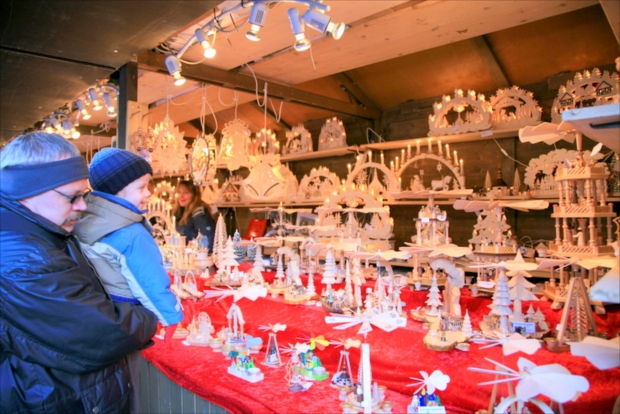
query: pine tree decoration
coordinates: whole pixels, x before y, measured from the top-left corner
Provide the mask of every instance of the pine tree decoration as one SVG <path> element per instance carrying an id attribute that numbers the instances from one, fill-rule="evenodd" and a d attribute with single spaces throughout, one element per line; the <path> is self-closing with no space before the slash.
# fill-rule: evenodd
<path id="1" fill-rule="evenodd" d="M 254 260 L 256 254 L 257 244 L 247 245 L 247 252 L 246 254 L 249 260 Z M 251 239 L 252 243 L 254 240 L 252 237 Z"/>
<path id="2" fill-rule="evenodd" d="M 548 330 L 548 326 L 545 319 L 544 315 L 538 307 L 537 310 L 535 314 L 533 314 L 532 321 L 535 322 L 542 331 L 546 331 Z"/>
<path id="3" fill-rule="evenodd" d="M 526 321 L 529 322 L 535 322 L 534 317 L 534 312 L 533 307 L 530 303 L 526 316 Z"/>
<path id="4" fill-rule="evenodd" d="M 434 316 L 439 314 L 438 309 L 442 304 L 440 296 L 439 289 L 437 285 L 437 279 L 435 274 L 433 274 L 432 282 L 428 293 L 426 302 L 427 306 L 426 314 Z"/>
<path id="5" fill-rule="evenodd" d="M 485 188 L 487 189 L 491 189 L 492 187 L 492 182 L 490 174 L 488 170 L 487 171 L 485 178 Z"/>
<path id="6" fill-rule="evenodd" d="M 496 284 L 496 289 L 493 298 L 493 303 L 488 306 L 492 309 L 490 313 L 500 316 L 500 324 L 499 331 L 508 335 L 509 331 L 507 325 L 507 318 L 512 314 L 512 310 L 510 308 L 511 303 L 510 296 L 508 289 L 508 284 L 504 267 L 499 267 L 499 277 Z"/>
<path id="7" fill-rule="evenodd" d="M 485 242 L 491 244 L 495 242 L 500 242 L 505 238 L 504 233 L 510 229 L 510 225 L 506 224 L 505 216 L 497 212 L 485 210 L 479 215 L 477 223 L 474 226 L 473 237 L 468 242 L 474 244 L 476 250 L 481 250 L 480 248 Z"/>
<path id="8" fill-rule="evenodd" d="M 521 301 L 536 301 L 539 299 L 528 289 L 530 289 L 536 286 L 528 281 L 525 277 L 531 277 L 531 274 L 523 270 L 512 272 L 512 277 L 507 285 L 511 288 L 509 292 L 510 294 L 510 299 L 514 301 L 513 306 L 514 317 L 520 320 L 523 320 L 522 306 Z"/>
<path id="9" fill-rule="evenodd" d="M 213 255 L 220 256 L 222 252 L 225 247 L 227 239 L 225 222 L 223 216 L 220 214 L 216 223 L 216 227 L 214 235 L 213 248 Z"/>
<path id="10" fill-rule="evenodd" d="M 241 261 L 246 255 L 246 248 L 241 246 L 234 246 L 235 258 L 237 261 Z M 233 242 L 241 242 L 242 240 L 240 234 L 238 230 L 236 230 L 233 236 Z"/>
<path id="11" fill-rule="evenodd" d="M 467 338 L 469 338 L 473 335 L 473 331 L 470 317 L 468 313 L 468 310 L 466 310 L 466 313 L 464 317 L 461 331 L 463 335 Z"/>
<path id="12" fill-rule="evenodd" d="M 352 281 L 349 262 L 347 260 L 346 264 L 345 277 L 345 292 L 347 296 L 349 305 L 350 304 L 352 304 L 354 300 L 353 294 Z"/>
<path id="13" fill-rule="evenodd" d="M 221 256 L 219 269 L 224 269 L 225 273 L 230 277 L 231 273 L 231 269 L 239 265 L 235 259 L 234 245 L 233 244 L 232 238 L 229 237 Z M 220 270 L 217 272 L 220 273 Z"/>
<path id="14" fill-rule="evenodd" d="M 285 274 L 283 268 L 283 263 L 282 258 L 283 254 L 279 253 L 278 254 L 278 258 L 275 277 L 279 281 L 277 282 L 281 283 L 285 277 Z"/>
<path id="15" fill-rule="evenodd" d="M 313 275 L 310 273 L 308 275 L 308 282 L 306 291 L 310 296 L 311 297 L 315 295 L 316 293 L 316 289 L 315 287 Z"/>
<path id="16" fill-rule="evenodd" d="M 521 181 L 520 174 L 518 169 L 515 169 L 514 179 L 513 186 L 513 191 L 514 191 L 513 195 L 518 195 L 520 187 L 521 187 Z"/>
<path id="17" fill-rule="evenodd" d="M 323 277 L 321 281 L 322 284 L 329 285 L 329 287 L 336 282 L 335 277 L 337 273 L 337 268 L 335 264 L 334 258 L 331 245 L 329 245 L 326 255 L 324 269 L 323 273 Z"/>
<path id="18" fill-rule="evenodd" d="M 256 250 L 254 257 L 253 267 L 258 270 L 263 271 L 265 270 L 263 262 L 262 249 L 260 244 L 256 244 L 255 246 Z"/>

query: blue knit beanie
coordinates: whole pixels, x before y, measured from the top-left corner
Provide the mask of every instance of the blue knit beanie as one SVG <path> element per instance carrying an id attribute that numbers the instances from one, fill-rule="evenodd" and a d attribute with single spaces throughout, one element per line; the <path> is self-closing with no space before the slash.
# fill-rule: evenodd
<path id="1" fill-rule="evenodd" d="M 145 159 L 129 151 L 113 148 L 104 148 L 95 154 L 90 164 L 90 183 L 93 190 L 115 195 L 128 185 L 137 179 L 147 174 L 153 174 L 151 166 Z"/>

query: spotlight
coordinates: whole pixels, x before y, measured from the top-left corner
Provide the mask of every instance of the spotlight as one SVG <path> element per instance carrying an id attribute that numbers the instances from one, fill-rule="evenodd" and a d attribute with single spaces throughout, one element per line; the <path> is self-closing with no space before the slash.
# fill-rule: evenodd
<path id="1" fill-rule="evenodd" d="M 343 34 L 346 27 L 344 23 L 338 23 L 338 24 L 331 22 L 331 18 L 326 15 L 321 13 L 314 9 L 309 9 L 304 15 L 304 20 L 307 25 L 311 27 L 320 32 L 326 33 L 326 32 L 330 33 L 336 40 L 341 38 Z"/>
<path id="2" fill-rule="evenodd" d="M 209 30 L 206 35 L 201 29 L 196 29 L 195 34 L 197 41 L 200 43 L 204 50 L 204 57 L 209 59 L 214 57 L 216 54 L 216 50 L 213 46 L 215 41 L 216 31 L 212 29 Z M 209 36 L 213 36 L 211 41 L 208 40 Z"/>
<path id="3" fill-rule="evenodd" d="M 107 113 L 108 117 L 115 117 L 117 116 L 115 107 L 111 104 L 109 92 L 104 92 L 103 97 L 105 103 L 107 108 Z"/>
<path id="4" fill-rule="evenodd" d="M 81 133 L 74 128 L 72 128 L 71 131 L 71 138 L 74 139 L 78 139 L 81 135 Z"/>
<path id="5" fill-rule="evenodd" d="M 102 109 L 102 106 L 100 102 L 97 97 L 96 92 L 94 88 L 90 88 L 88 91 L 89 96 L 93 106 L 93 109 L 97 111 Z"/>
<path id="6" fill-rule="evenodd" d="M 83 101 L 81 99 L 77 99 L 75 103 L 81 115 L 81 118 L 85 120 L 87 120 L 91 118 L 91 116 L 88 112 L 84 105 Z"/>
<path id="7" fill-rule="evenodd" d="M 171 56 L 166 57 L 165 62 L 167 68 L 169 72 L 174 78 L 174 85 L 179 86 L 184 84 L 186 80 L 181 74 L 181 64 L 178 58 L 173 55 L 169 55 Z"/>
<path id="8" fill-rule="evenodd" d="M 312 46 L 309 40 L 305 38 L 304 29 L 304 24 L 299 14 L 299 12 L 296 8 L 292 8 L 288 10 L 289 19 L 291 24 L 292 30 L 295 36 L 296 42 L 294 45 L 295 51 L 303 51 L 307 50 Z"/>
<path id="9" fill-rule="evenodd" d="M 260 2 L 256 1 L 252 7 L 250 16 L 249 21 L 251 25 L 251 29 L 246 33 L 246 37 L 250 40 L 255 41 L 259 41 L 258 31 L 263 27 L 265 22 L 268 10 L 268 5 L 264 2 Z"/>
<path id="10" fill-rule="evenodd" d="M 69 122 L 65 120 L 66 121 L 62 121 L 61 125 L 62 129 L 62 135 L 66 137 L 72 136 L 71 135 L 72 131 L 72 126 Z"/>

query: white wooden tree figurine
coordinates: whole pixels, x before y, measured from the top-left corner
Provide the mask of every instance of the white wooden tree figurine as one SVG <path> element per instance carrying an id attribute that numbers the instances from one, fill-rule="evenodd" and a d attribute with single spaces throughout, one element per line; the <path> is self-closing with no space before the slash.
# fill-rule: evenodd
<path id="1" fill-rule="evenodd" d="M 229 279 L 232 273 L 231 269 L 239 265 L 235 259 L 234 245 L 231 238 L 229 237 L 224 248 L 222 254 L 218 258 L 219 265 L 218 266 L 218 275 L 224 275 Z"/>
<path id="2" fill-rule="evenodd" d="M 335 276 L 336 276 L 338 270 L 336 266 L 331 245 L 329 245 L 327 250 L 324 267 L 323 276 L 321 283 L 328 285 L 329 287 L 336 282 Z"/>
<path id="3" fill-rule="evenodd" d="M 504 267 L 499 267 L 499 275 L 496 286 L 496 290 L 493 296 L 493 303 L 488 306 L 492 309 L 490 313 L 500 316 L 500 324 L 499 331 L 506 334 L 509 333 L 507 322 L 508 316 L 512 315 L 512 310 L 510 308 L 511 303 L 505 271 Z"/>
<path id="4" fill-rule="evenodd" d="M 508 283 L 510 290 L 510 299 L 513 300 L 513 320 L 523 320 L 522 301 L 538 301 L 538 297 L 529 290 L 536 286 L 525 278 L 532 275 L 522 269 L 518 271 L 514 271 L 508 272 L 512 277 Z"/>
<path id="5" fill-rule="evenodd" d="M 470 338 L 473 334 L 472 326 L 470 317 L 468 312 L 467 309 L 463 320 L 463 322 L 461 332 L 466 338 Z"/>
<path id="6" fill-rule="evenodd" d="M 226 228 L 223 216 L 220 214 L 216 223 L 216 227 L 214 235 L 213 246 L 213 254 L 217 257 L 221 256 L 222 252 L 225 248 L 227 237 L 226 232 Z"/>
<path id="7" fill-rule="evenodd" d="M 262 252 L 262 248 L 260 244 L 256 244 L 256 251 L 254 257 L 253 268 L 258 270 L 260 271 L 264 271 L 265 269 L 264 268 Z"/>
<path id="8" fill-rule="evenodd" d="M 426 314 L 433 316 L 438 315 L 438 307 L 442 306 L 442 302 L 440 296 L 439 289 L 437 285 L 437 279 L 435 275 L 433 275 L 432 281 L 427 298 L 426 302 L 425 302 L 428 306 L 426 312 Z"/>
<path id="9" fill-rule="evenodd" d="M 308 278 L 308 282 L 306 290 L 307 292 L 311 297 L 315 295 L 316 294 L 316 290 L 314 282 L 313 274 L 310 272 L 309 271 Z"/>

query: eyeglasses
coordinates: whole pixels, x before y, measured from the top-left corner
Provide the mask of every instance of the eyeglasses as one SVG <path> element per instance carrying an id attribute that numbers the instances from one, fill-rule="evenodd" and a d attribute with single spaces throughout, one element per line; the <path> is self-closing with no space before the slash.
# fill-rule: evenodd
<path id="1" fill-rule="evenodd" d="M 73 204 L 79 200 L 81 198 L 85 199 L 87 195 L 91 193 L 91 190 L 87 190 L 82 193 L 71 196 L 54 189 L 51 190 L 69 199 L 70 203 Z"/>

